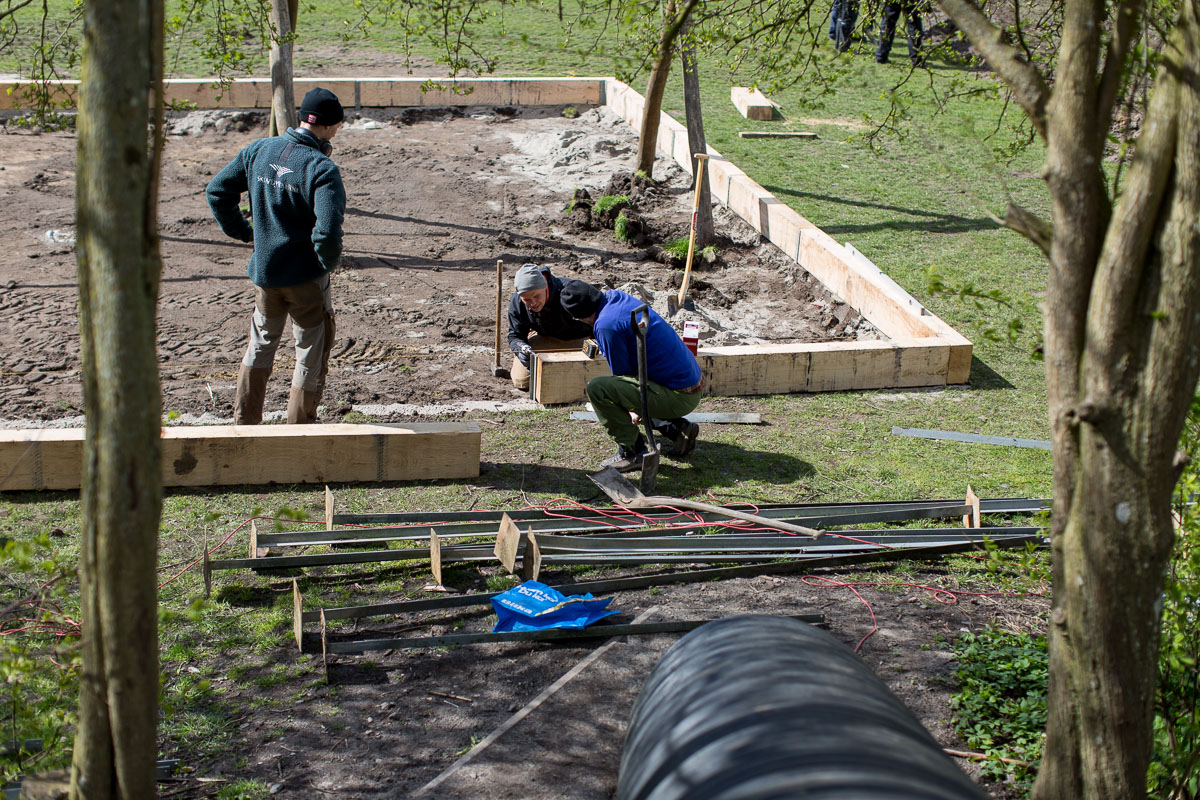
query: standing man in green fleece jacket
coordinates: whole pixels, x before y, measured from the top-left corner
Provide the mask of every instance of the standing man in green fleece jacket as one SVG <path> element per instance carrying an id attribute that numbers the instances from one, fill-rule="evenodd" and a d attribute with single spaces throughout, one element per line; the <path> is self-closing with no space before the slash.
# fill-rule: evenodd
<path id="1" fill-rule="evenodd" d="M 344 110 L 335 94 L 317 87 L 306 94 L 301 104 L 299 127 L 277 137 L 257 140 L 242 150 L 207 186 L 207 199 L 220 228 L 231 238 L 255 244 L 247 272 L 255 287 L 255 309 L 251 319 L 250 339 L 238 376 L 234 414 L 235 424 L 258 424 L 262 418 L 266 388 L 286 320 L 291 316 L 297 357 L 287 409 L 287 423 L 314 423 L 325 383 L 335 330 L 330 291 L 330 275 L 340 261 L 346 198 L 340 173 L 330 157 L 331 141 L 344 120 Z M 248 193 L 252 227 L 238 209 L 241 193 Z"/>

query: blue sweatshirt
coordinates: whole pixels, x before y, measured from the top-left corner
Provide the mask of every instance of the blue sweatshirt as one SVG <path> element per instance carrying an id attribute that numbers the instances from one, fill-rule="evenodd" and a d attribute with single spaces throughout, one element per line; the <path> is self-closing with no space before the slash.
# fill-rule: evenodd
<path id="1" fill-rule="evenodd" d="M 593 327 L 594 335 L 614 376 L 637 376 L 637 335 L 631 322 L 631 312 L 643 304 L 640 300 L 619 290 L 607 290 Z M 648 312 L 649 320 L 646 337 L 648 380 L 671 389 L 685 389 L 696 385 L 702 379 L 700 366 L 674 329 L 651 308 Z"/>
<path id="2" fill-rule="evenodd" d="M 342 228 L 346 199 L 340 173 L 334 162 L 320 151 L 321 141 L 306 129 L 288 129 L 283 136 L 261 139 L 245 147 L 207 186 L 207 198 L 214 216 L 223 231 L 232 238 L 255 244 L 247 272 L 253 283 L 264 288 L 283 288 L 307 283 L 336 268 L 342 252 Z M 243 192 L 248 192 L 253 228 L 244 219 L 237 205 Z"/>

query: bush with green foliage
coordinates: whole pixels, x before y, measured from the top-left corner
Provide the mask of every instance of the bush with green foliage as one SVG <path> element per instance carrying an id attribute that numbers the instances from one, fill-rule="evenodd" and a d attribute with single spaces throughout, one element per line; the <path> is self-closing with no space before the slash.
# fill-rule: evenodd
<path id="1" fill-rule="evenodd" d="M 69 763 L 75 725 L 80 659 L 78 647 L 79 617 L 74 566 L 48 534 L 42 534 L 30 541 L 9 540 L 0 545 L 0 573 L 5 576 L 0 589 L 0 686 L 4 686 L 0 710 L 0 741 L 16 743 L 17 748 L 0 747 L 0 786 L 14 780 L 20 772 L 29 774 L 64 767 Z M 26 742 L 40 741 L 40 746 L 24 747 Z"/>
<path id="2" fill-rule="evenodd" d="M 1200 797 L 1200 509 L 1194 501 L 1200 491 L 1200 399 L 1194 401 L 1181 441 L 1181 447 L 1191 458 L 1176 488 L 1176 512 L 1179 523 L 1173 556 L 1164 591 L 1156 707 L 1154 754 L 1147 780 L 1148 796 L 1165 800 L 1195 800 Z"/>
<path id="3" fill-rule="evenodd" d="M 956 674 L 960 689 L 951 699 L 956 730 L 969 747 L 988 756 L 981 771 L 987 779 L 1009 781 L 1026 788 L 1031 785 L 1042 755 L 1046 720 L 1047 648 L 1045 636 L 1006 632 L 995 627 L 978 634 L 967 633 L 955 640 L 954 651 L 959 664 Z"/>

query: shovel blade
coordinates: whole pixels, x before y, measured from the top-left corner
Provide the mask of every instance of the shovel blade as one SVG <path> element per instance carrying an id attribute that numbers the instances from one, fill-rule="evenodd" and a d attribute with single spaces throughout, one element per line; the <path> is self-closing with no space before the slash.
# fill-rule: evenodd
<path id="1" fill-rule="evenodd" d="M 639 485 L 642 495 L 650 495 L 654 493 L 659 465 L 659 454 L 657 449 L 652 449 L 643 456 L 642 468 L 640 474 Z"/>
<path id="2" fill-rule="evenodd" d="M 634 506 L 645 497 L 638 488 L 612 467 L 606 467 L 597 473 L 589 475 L 590 479 L 612 500 L 619 505 L 626 506 Z M 654 467 L 657 472 L 657 460 Z"/>

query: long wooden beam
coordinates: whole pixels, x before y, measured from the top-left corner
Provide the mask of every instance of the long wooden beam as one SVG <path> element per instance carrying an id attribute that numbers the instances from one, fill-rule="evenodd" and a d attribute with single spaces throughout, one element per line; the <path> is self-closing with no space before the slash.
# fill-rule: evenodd
<path id="1" fill-rule="evenodd" d="M 164 486 L 197 486 L 284 483 L 361 482 L 478 477 L 481 437 L 479 425 L 471 421 L 399 424 L 343 424 L 169 427 L 162 428 L 162 474 Z M 0 430 L 0 490 L 74 489 L 80 487 L 84 429 L 45 429 Z"/>
<path id="2" fill-rule="evenodd" d="M 607 79 L 559 77 L 543 78 L 428 78 L 386 77 L 380 78 L 298 78 L 293 81 L 297 97 L 318 86 L 332 90 L 347 108 L 375 107 L 512 106 L 603 105 Z M 164 81 L 165 100 L 193 103 L 199 108 L 270 108 L 272 99 L 270 77 L 236 79 L 224 87 L 212 79 L 173 79 Z M 0 82 L 0 110 L 20 109 L 29 106 L 26 94 L 38 84 L 26 79 Z M 50 86 L 53 102 L 63 107 L 73 107 L 77 99 L 79 80 L 64 80 Z"/>
<path id="3" fill-rule="evenodd" d="M 899 387 L 915 387 L 951 383 L 960 352 L 938 337 L 924 337 L 920 339 L 731 346 L 699 348 L 697 356 L 708 381 L 706 394 L 717 396 L 737 396 L 780 393 L 860 390 Z M 588 359 L 581 352 L 538 353 L 539 365 L 536 373 L 535 398 L 545 406 L 583 401 L 587 382 L 593 377 L 610 374 L 603 359 Z M 969 368 L 969 344 L 965 362 Z"/>

